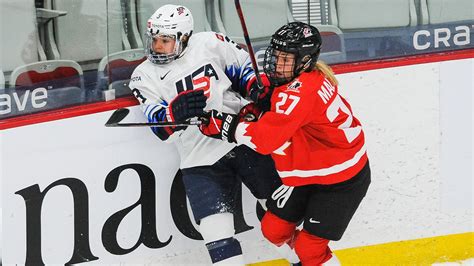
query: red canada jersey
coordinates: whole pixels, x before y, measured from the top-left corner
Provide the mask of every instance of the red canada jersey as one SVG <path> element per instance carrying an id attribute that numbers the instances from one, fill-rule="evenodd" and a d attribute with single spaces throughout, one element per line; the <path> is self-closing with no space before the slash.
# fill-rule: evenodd
<path id="1" fill-rule="evenodd" d="M 359 120 L 354 117 L 350 106 L 346 100 L 338 94 L 338 87 L 333 85 L 320 71 L 313 71 L 308 73 L 304 73 L 288 84 L 275 88 L 271 98 L 271 110 L 267 112 L 256 122 L 243 122 L 238 125 L 235 136 L 238 144 L 244 144 L 262 154 L 271 154 L 283 183 L 290 186 L 300 186 L 310 184 L 332 184 L 345 181 L 356 175 L 367 162 L 364 134 Z"/>

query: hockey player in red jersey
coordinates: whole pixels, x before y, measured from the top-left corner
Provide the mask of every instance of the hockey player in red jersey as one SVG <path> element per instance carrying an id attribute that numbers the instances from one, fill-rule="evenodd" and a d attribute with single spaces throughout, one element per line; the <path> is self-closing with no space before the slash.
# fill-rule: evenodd
<path id="1" fill-rule="evenodd" d="M 270 95 L 271 109 L 263 114 L 253 112 L 259 121 L 246 122 L 238 115 L 210 111 L 210 123 L 200 126 L 201 132 L 208 136 L 245 145 L 263 154 L 271 154 L 284 185 L 276 190 L 267 204 L 268 208 L 261 225 L 263 234 L 269 241 L 278 246 L 286 244 L 293 246 L 303 266 L 339 263 L 327 244 L 331 240 L 339 241 L 367 191 L 370 183 L 370 169 L 366 150 L 364 134 L 359 120 L 355 118 L 347 101 L 338 94 L 338 83 L 331 69 L 318 58 L 322 42 L 319 32 L 315 27 L 299 22 L 292 22 L 278 29 L 272 37 L 270 45 L 266 51 L 264 61 L 264 71 L 274 88 Z M 303 221 L 303 228 L 300 232 L 295 227 Z"/>

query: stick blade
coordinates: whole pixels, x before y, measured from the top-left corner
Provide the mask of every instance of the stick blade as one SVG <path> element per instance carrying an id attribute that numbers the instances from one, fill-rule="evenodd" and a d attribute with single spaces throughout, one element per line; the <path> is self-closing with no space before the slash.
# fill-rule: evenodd
<path id="1" fill-rule="evenodd" d="M 115 111 L 107 121 L 105 124 L 106 127 L 111 127 L 115 126 L 121 121 L 129 114 L 130 110 L 126 108 L 120 108 Z"/>

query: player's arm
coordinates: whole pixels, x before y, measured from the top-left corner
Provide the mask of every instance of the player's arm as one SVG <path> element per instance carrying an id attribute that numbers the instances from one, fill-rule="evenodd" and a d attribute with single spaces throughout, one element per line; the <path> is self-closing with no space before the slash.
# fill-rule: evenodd
<path id="1" fill-rule="evenodd" d="M 204 108 L 206 104 L 206 98 L 202 90 L 192 91 L 186 91 L 179 94 L 169 103 L 163 99 L 157 92 L 151 92 L 150 87 L 152 84 L 147 76 L 139 72 L 134 72 L 129 86 L 131 88 L 134 95 L 140 103 L 145 116 L 149 122 L 181 122 L 193 117 L 204 115 Z M 169 137 L 173 135 L 174 132 L 187 128 L 185 127 L 168 126 L 170 127 L 151 127 L 153 133 L 162 140 L 167 141 L 172 141 L 175 139 Z"/>
<path id="2" fill-rule="evenodd" d="M 150 122 L 162 122 L 167 121 L 166 116 L 166 109 L 168 105 L 165 100 L 157 105 L 153 103 L 151 104 L 142 105 L 142 109 L 149 123 Z M 164 141 L 168 140 L 171 141 L 175 139 L 169 137 L 173 135 L 173 133 L 181 129 L 184 129 L 184 127 L 175 127 L 172 126 L 168 127 L 151 127 L 152 132 L 162 140 Z"/>
<path id="3" fill-rule="evenodd" d="M 282 147 L 287 143 L 297 130 L 303 126 L 308 116 L 313 115 L 314 99 L 311 94 L 303 95 L 303 92 L 297 93 L 291 92 L 278 92 L 275 99 L 271 111 L 267 112 L 256 122 L 243 122 L 238 124 L 234 135 L 237 143 L 245 145 L 253 149 L 262 154 L 270 154 Z"/>
<path id="4" fill-rule="evenodd" d="M 227 114 L 222 114 L 215 112 L 211 112 L 210 123 L 200 127 L 201 131 L 205 135 L 245 145 L 253 149 L 262 154 L 270 154 L 282 147 L 293 136 L 297 129 L 303 126 L 306 118 L 312 114 L 314 103 L 314 98 L 309 95 L 302 96 L 302 94 L 293 92 L 279 92 L 273 107 L 271 111 L 267 112 L 256 122 L 247 122 L 235 115 Z"/>
<path id="5" fill-rule="evenodd" d="M 152 83 L 146 74 L 142 73 L 139 71 L 134 71 L 129 86 L 133 94 L 139 102 L 146 118 L 148 122 L 154 122 L 167 121 L 166 114 L 166 110 L 168 106 L 168 102 L 162 99 L 157 93 L 150 90 Z M 163 141 L 172 141 L 175 139 L 170 137 L 174 132 L 178 130 L 177 128 L 169 127 L 151 127 L 152 132 Z"/>

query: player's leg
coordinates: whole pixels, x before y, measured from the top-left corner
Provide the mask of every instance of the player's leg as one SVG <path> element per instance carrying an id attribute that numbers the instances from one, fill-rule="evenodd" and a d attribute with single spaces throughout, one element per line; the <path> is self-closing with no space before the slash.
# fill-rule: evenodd
<path id="1" fill-rule="evenodd" d="M 183 181 L 196 223 L 199 224 L 199 230 L 202 235 L 212 261 L 213 265 L 244 265 L 244 261 L 240 244 L 234 237 L 235 233 L 234 227 L 233 216 L 234 197 L 233 193 L 237 180 L 234 173 L 219 161 L 211 166 L 206 166 L 183 169 Z"/>
<path id="2" fill-rule="evenodd" d="M 310 233 L 303 229 L 296 237 L 294 245 L 295 250 L 299 257 L 301 261 L 302 265 L 321 265 L 331 259 L 333 255 L 328 245 L 329 240 L 316 236 Z"/>
<path id="3" fill-rule="evenodd" d="M 256 152 L 244 145 L 240 145 L 232 150 L 235 154 L 235 158 L 232 162 L 233 167 L 238 175 L 241 179 L 243 184 L 248 188 L 253 195 L 258 201 L 262 208 L 266 211 L 266 200 L 270 197 L 274 190 L 281 186 L 282 184 L 280 177 L 279 177 L 272 159 L 270 155 L 262 155 Z M 259 220 L 264 216 L 257 213 Z"/>
<path id="4" fill-rule="evenodd" d="M 311 185 L 312 191 L 308 201 L 307 208 L 304 220 L 304 229 L 298 236 L 295 241 L 295 249 L 303 265 L 317 265 L 324 264 L 337 265 L 338 260 L 332 252 L 328 245 L 330 240 L 336 241 L 340 240 L 360 203 L 364 197 L 368 189 L 370 182 L 370 170 L 368 164 L 362 171 L 353 178 L 340 184 L 325 186 Z"/>
<path id="5" fill-rule="evenodd" d="M 267 200 L 277 188 L 279 188 L 282 184 L 281 180 L 275 168 L 274 162 L 270 155 L 262 155 L 256 152 L 244 145 L 240 145 L 233 150 L 236 154 L 233 165 L 242 181 L 250 191 L 257 199 L 258 204 L 256 212 L 259 220 L 262 220 L 267 210 Z M 274 247 L 280 255 L 293 263 L 300 262 L 293 248 L 286 244 L 279 245 Z M 292 226 L 291 232 L 294 232 L 294 226 Z"/>
<path id="6" fill-rule="evenodd" d="M 233 237 L 235 232 L 234 227 L 233 217 L 232 213 L 220 213 L 208 216 L 201 219 L 199 227 L 199 230 L 203 238 L 211 258 L 213 265 L 244 265 L 244 259 L 243 261 L 242 250 L 239 241 Z"/>
<path id="7" fill-rule="evenodd" d="M 277 251 L 291 263 L 298 263 L 299 259 L 294 252 L 294 242 L 295 238 L 299 232 L 296 227 L 300 222 L 303 219 L 306 208 L 305 204 L 307 200 L 309 190 L 304 187 L 291 187 L 282 185 L 273 192 L 267 203 L 268 209 L 261 222 L 261 227 L 263 235 L 273 244 L 277 247 Z"/>
<path id="8" fill-rule="evenodd" d="M 275 249 L 280 255 L 294 265 L 300 261 L 298 257 L 295 252 L 293 245 L 294 240 L 298 232 L 296 228 L 297 223 L 284 220 L 280 218 L 271 212 L 267 211 L 264 216 L 261 222 L 261 227 L 262 233 L 266 239 L 274 245 Z"/>

